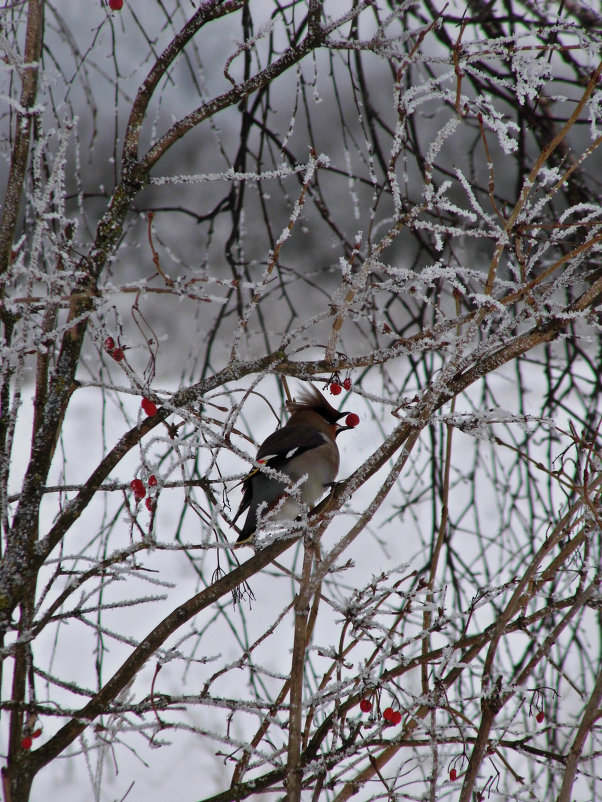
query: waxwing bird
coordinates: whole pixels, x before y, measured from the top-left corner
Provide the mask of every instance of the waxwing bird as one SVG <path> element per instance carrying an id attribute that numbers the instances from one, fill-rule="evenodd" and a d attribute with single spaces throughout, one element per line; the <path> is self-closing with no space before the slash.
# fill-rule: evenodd
<path id="1" fill-rule="evenodd" d="M 302 390 L 298 400 L 288 401 L 287 406 L 291 416 L 285 425 L 271 434 L 260 446 L 256 458 L 261 465 L 250 473 L 243 481 L 243 497 L 239 508 L 232 522 L 234 524 L 243 512 L 248 509 L 248 514 L 236 543 L 242 543 L 248 540 L 256 530 L 259 516 L 264 516 L 278 506 L 277 512 L 269 519 L 273 521 L 294 520 L 300 513 L 300 506 L 294 495 L 287 495 L 286 490 L 291 484 L 275 477 L 271 471 L 277 471 L 290 479 L 290 483 L 294 484 L 306 477 L 297 488 L 304 504 L 310 509 L 323 494 L 326 487 L 335 480 L 339 466 L 339 452 L 335 437 L 342 431 L 354 428 L 360 418 L 352 414 L 353 425 L 342 426 L 337 422 L 348 413 L 339 411 L 332 407 L 317 388 L 312 385 Z M 272 470 L 265 473 L 261 466 Z"/>

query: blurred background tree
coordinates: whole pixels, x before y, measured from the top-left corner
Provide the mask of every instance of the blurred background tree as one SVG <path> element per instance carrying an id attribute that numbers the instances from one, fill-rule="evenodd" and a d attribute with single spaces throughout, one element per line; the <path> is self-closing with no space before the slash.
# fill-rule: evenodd
<path id="1" fill-rule="evenodd" d="M 602 686 L 600 573 L 600 400 L 602 17 L 584 2 L 404 2 L 112 0 L 82 6 L 77 0 L 15 2 L 1 9 L 3 201 L 0 229 L 0 485 L 2 536 L 0 591 L 3 789 L 6 802 L 48 797 L 60 786 L 62 799 L 243 799 L 258 795 L 289 799 L 590 800 L 598 798 Z M 331 401 L 359 414 L 360 426 L 341 437 L 341 481 L 306 520 L 258 533 L 251 548 L 231 549 L 236 533 L 229 525 L 258 442 L 284 420 L 283 401 L 308 379 L 323 389 L 345 386 Z"/>

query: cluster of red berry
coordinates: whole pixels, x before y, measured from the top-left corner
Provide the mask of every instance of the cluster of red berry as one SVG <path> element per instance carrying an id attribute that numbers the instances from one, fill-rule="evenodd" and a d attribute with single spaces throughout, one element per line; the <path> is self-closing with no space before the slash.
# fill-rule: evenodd
<path id="1" fill-rule="evenodd" d="M 382 716 L 385 721 L 391 724 L 396 725 L 400 723 L 402 718 L 401 712 L 390 707 L 388 707 L 383 710 Z M 360 710 L 365 713 L 369 713 L 372 709 L 372 700 L 365 698 L 360 701 Z"/>
<path id="2" fill-rule="evenodd" d="M 387 722 L 391 724 L 396 725 L 400 723 L 402 718 L 401 712 L 398 710 L 394 710 L 390 707 L 387 707 L 383 712 L 383 717 Z"/>
<path id="3" fill-rule="evenodd" d="M 351 389 L 352 385 L 351 379 L 348 377 L 344 379 L 342 383 L 337 378 L 329 383 L 329 387 L 330 393 L 336 396 L 340 394 L 344 388 L 347 392 Z M 346 426 L 354 427 L 358 425 L 360 420 L 358 415 L 355 413 L 349 413 L 346 418 L 345 421 Z"/>
<path id="4" fill-rule="evenodd" d="M 332 395 L 338 395 L 342 392 L 342 388 L 348 391 L 352 388 L 352 383 L 350 378 L 345 378 L 342 384 L 338 381 L 332 381 L 329 388 Z"/>
<path id="5" fill-rule="evenodd" d="M 130 483 L 130 488 L 132 489 L 136 503 L 137 503 L 146 497 L 147 491 L 141 479 L 135 478 Z M 155 502 L 151 497 L 146 498 L 145 506 L 149 511 L 153 511 Z M 157 486 L 157 479 L 154 474 L 149 476 L 148 483 L 149 488 L 153 488 Z"/>
<path id="6" fill-rule="evenodd" d="M 121 347 L 117 347 L 113 337 L 109 336 L 104 340 L 104 349 L 117 363 L 123 360 L 125 356 L 123 349 Z"/>
<path id="7" fill-rule="evenodd" d="M 24 736 L 21 741 L 21 747 L 26 750 L 31 749 L 33 743 L 33 739 L 39 738 L 42 734 L 42 728 L 38 728 L 29 735 Z"/>

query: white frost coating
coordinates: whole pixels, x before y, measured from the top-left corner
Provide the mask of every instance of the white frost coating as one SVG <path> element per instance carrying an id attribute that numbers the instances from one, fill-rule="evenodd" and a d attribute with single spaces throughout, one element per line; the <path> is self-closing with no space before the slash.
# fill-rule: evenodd
<path id="1" fill-rule="evenodd" d="M 0 94 L 0 101 L 4 101 L 8 105 L 12 107 L 16 112 L 25 117 L 43 113 L 45 109 L 45 106 L 41 104 L 35 104 L 28 108 L 23 107 L 16 99 L 4 94 Z"/>
<path id="2" fill-rule="evenodd" d="M 539 169 L 537 178 L 540 183 L 544 186 L 551 184 L 554 184 L 560 179 L 561 175 L 560 170 L 556 167 L 549 167 L 545 165 Z"/>
<path id="3" fill-rule="evenodd" d="M 537 51 L 527 47 L 523 49 L 515 49 L 512 59 L 512 67 L 516 76 L 515 92 L 519 103 L 523 106 L 526 101 L 534 101 L 538 96 L 544 82 L 550 77 L 551 67 L 548 59 L 539 57 Z"/>
<path id="4" fill-rule="evenodd" d="M 175 184 L 189 184 L 226 181 L 251 181 L 255 182 L 269 180 L 282 179 L 308 170 L 309 164 L 300 164 L 293 167 L 283 163 L 277 170 L 268 170 L 260 173 L 252 172 L 239 172 L 231 168 L 223 172 L 191 175 L 161 176 L 149 178 L 149 183 L 154 185 Z M 328 166 L 331 160 L 326 154 L 321 154 L 314 159 L 318 166 Z"/>
<path id="5" fill-rule="evenodd" d="M 590 136 L 593 142 L 602 134 L 601 120 L 602 120 L 602 89 L 597 89 L 592 94 L 588 100 L 587 105 L 587 112 L 590 122 Z"/>
<path id="6" fill-rule="evenodd" d="M 427 174 L 430 178 L 432 171 L 432 166 L 438 153 L 439 153 L 445 142 L 455 131 L 458 127 L 460 123 L 460 117 L 454 116 L 447 121 L 440 130 L 435 138 L 430 144 L 426 154 L 426 168 Z M 430 203 L 434 201 L 434 190 L 432 184 L 429 180 L 425 187 L 424 192 L 425 201 Z M 442 190 L 447 187 L 447 183 L 444 183 Z"/>
<path id="7" fill-rule="evenodd" d="M 482 116 L 484 125 L 495 133 L 499 144 L 505 154 L 511 154 L 516 152 L 518 146 L 515 136 L 519 132 L 520 128 L 513 120 L 509 119 L 498 109 L 494 106 L 488 98 L 479 97 L 478 108 Z M 481 75 L 477 69 L 474 76 Z M 511 90 L 513 87 L 507 87 Z"/>

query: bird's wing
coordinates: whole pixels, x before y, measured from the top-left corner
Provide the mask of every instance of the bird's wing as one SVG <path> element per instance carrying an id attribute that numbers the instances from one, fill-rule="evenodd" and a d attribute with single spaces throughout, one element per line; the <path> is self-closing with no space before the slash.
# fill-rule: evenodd
<path id="1" fill-rule="evenodd" d="M 323 445 L 327 440 L 327 436 L 310 425 L 302 424 L 293 424 L 276 431 L 265 440 L 260 447 L 257 454 L 257 460 L 263 462 L 276 470 L 294 457 Z"/>
<path id="2" fill-rule="evenodd" d="M 284 427 L 271 434 L 260 446 L 256 457 L 257 461 L 262 463 L 275 470 L 281 470 L 288 461 L 301 454 L 324 445 L 328 441 L 325 435 L 310 425 L 302 424 L 293 424 Z M 261 469 L 255 468 L 243 479 L 243 495 L 240 506 L 233 520 L 233 524 L 250 505 L 252 494 L 251 479 Z"/>

